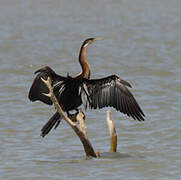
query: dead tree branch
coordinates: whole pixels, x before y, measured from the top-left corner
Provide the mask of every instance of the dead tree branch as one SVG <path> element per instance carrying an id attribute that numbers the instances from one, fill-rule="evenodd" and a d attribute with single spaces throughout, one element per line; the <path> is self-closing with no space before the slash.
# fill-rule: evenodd
<path id="1" fill-rule="evenodd" d="M 47 86 L 49 90 L 49 94 L 43 94 L 45 95 L 51 98 L 51 99 L 60 115 L 72 128 L 76 134 L 77 134 L 80 139 L 80 140 L 82 143 L 87 157 L 98 157 L 97 153 L 95 153 L 95 152 L 89 140 L 88 140 L 85 128 L 84 121 L 83 116 L 84 118 L 84 115 L 80 110 L 76 117 L 81 127 L 82 128 L 79 128 L 77 127 L 75 122 L 74 122 L 69 118 L 66 116 L 59 104 L 57 99 L 54 94 L 53 89 L 51 85 L 51 80 L 49 76 L 47 80 L 45 80 L 42 78 L 41 78 L 42 80 Z"/>
<path id="2" fill-rule="evenodd" d="M 115 128 L 114 121 L 110 119 L 110 110 L 107 110 L 107 119 L 106 117 L 108 126 L 109 129 L 110 137 L 110 152 L 116 152 L 117 150 L 117 136 Z"/>

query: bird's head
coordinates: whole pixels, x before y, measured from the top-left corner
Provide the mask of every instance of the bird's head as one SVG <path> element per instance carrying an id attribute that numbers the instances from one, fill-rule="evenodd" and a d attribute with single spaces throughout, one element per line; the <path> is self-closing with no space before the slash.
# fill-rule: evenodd
<path id="1" fill-rule="evenodd" d="M 83 42 L 82 47 L 87 47 L 87 46 L 95 41 L 99 40 L 103 40 L 103 38 L 89 38 L 87 39 Z"/>

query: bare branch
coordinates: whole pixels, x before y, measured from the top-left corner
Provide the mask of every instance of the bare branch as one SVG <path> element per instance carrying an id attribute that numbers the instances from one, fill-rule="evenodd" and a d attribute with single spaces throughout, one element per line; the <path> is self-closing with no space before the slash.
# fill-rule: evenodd
<path id="1" fill-rule="evenodd" d="M 107 123 L 109 128 L 110 138 L 110 152 L 116 152 L 117 150 L 117 136 L 115 128 L 114 121 L 110 119 L 110 110 L 107 110 L 107 116 L 106 120 L 107 118 Z"/>
<path id="2" fill-rule="evenodd" d="M 90 142 L 87 137 L 87 135 L 85 129 L 82 132 L 76 125 L 71 119 L 66 116 L 59 104 L 57 99 L 54 94 L 53 89 L 51 85 L 51 80 L 49 76 L 46 80 L 42 78 L 41 78 L 42 80 L 47 86 L 49 90 L 50 91 L 48 95 L 51 99 L 60 115 L 72 128 L 74 131 L 79 137 L 84 147 L 85 152 L 87 157 L 91 156 L 92 157 L 98 157 L 98 156 L 97 152 L 96 154 Z M 84 120 L 82 115 L 80 111 L 76 117 L 78 121 L 81 121 L 81 124 L 84 123 Z M 85 128 L 85 125 L 84 126 Z"/>

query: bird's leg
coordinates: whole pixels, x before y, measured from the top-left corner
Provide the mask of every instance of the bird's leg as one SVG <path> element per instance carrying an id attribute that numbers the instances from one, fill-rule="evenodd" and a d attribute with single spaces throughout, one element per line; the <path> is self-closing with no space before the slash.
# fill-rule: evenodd
<path id="1" fill-rule="evenodd" d="M 76 113 L 72 114 L 70 114 L 67 110 L 67 116 L 74 122 L 78 122 L 80 130 L 84 133 L 87 138 L 87 136 L 86 127 L 84 122 L 85 120 L 85 115 L 81 109 L 80 107 L 80 109 L 76 108 L 75 111 L 76 109 Z"/>
<path id="2" fill-rule="evenodd" d="M 77 112 L 73 114 L 70 114 L 67 110 L 67 116 L 70 117 L 68 118 L 72 120 L 72 122 L 77 122 L 77 121 L 76 117 L 78 113 Z"/>

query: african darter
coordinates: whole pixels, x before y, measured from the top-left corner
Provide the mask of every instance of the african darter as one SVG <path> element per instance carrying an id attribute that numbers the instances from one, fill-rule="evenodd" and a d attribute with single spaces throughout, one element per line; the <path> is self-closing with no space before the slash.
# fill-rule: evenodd
<path id="1" fill-rule="evenodd" d="M 144 114 L 132 94 L 127 87 L 132 87 L 129 83 L 121 79 L 117 76 L 113 75 L 99 79 L 90 79 L 90 69 L 85 56 L 86 50 L 89 44 L 97 40 L 101 40 L 101 38 L 89 38 L 84 41 L 81 47 L 79 55 L 79 62 L 83 71 L 74 77 L 67 75 L 67 77 L 61 76 L 55 73 L 51 68 L 47 66 L 36 71 L 35 74 L 39 73 L 34 80 L 29 92 L 29 100 L 34 101 L 39 100 L 49 105 L 53 104 L 50 98 L 44 95 L 43 93 L 48 93 L 49 91 L 46 85 L 42 82 L 41 78 L 47 79 L 48 75 L 51 78 L 55 96 L 56 96 L 62 109 L 69 115 L 69 111 L 73 110 L 77 110 L 78 107 L 83 104 L 85 108 L 89 107 L 90 109 L 94 109 L 106 107 L 112 107 L 121 112 L 131 117 L 140 121 L 144 121 Z M 54 126 L 55 128 L 59 125 L 61 117 L 57 111 L 43 127 L 41 130 L 42 131 L 41 136 L 44 137 Z"/>

